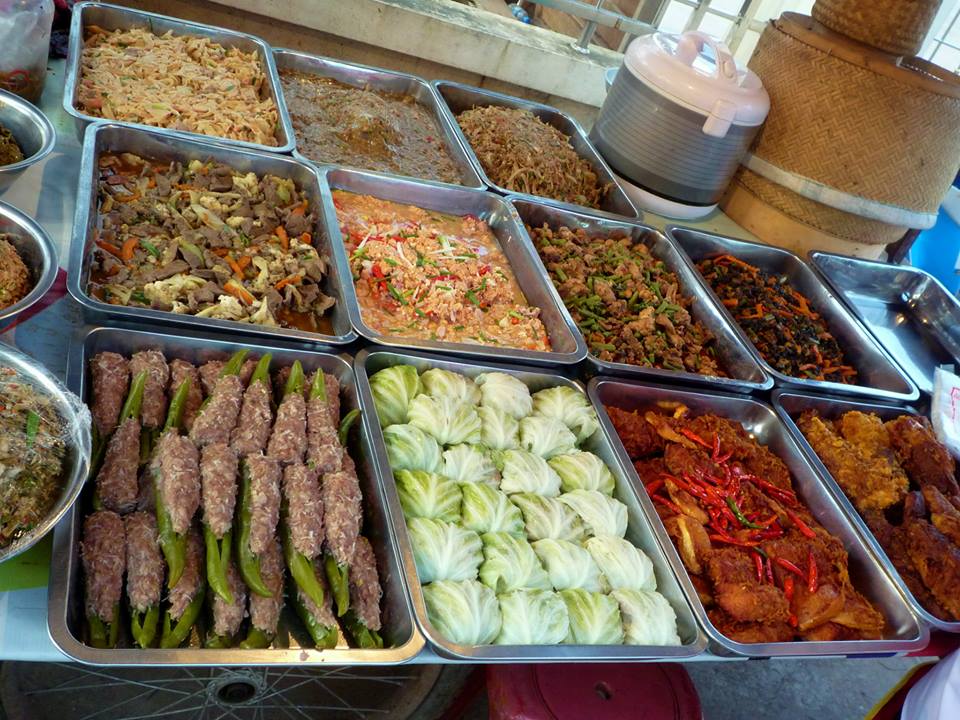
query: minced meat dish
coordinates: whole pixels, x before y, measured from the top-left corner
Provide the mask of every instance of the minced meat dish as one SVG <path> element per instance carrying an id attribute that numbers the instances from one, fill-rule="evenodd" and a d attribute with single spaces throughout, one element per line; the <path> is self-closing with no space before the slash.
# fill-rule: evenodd
<path id="1" fill-rule="evenodd" d="M 725 375 L 716 358 L 715 340 L 710 331 L 690 315 L 692 300 L 681 292 L 678 278 L 641 243 L 624 236 L 591 236 L 584 229 L 561 226 L 554 229 L 545 224 L 541 227 L 528 229 L 551 277 L 572 317 L 584 335 L 591 353 L 600 360 L 715 376 Z"/>
<path id="2" fill-rule="evenodd" d="M 429 110 L 410 95 L 351 86 L 333 79 L 296 71 L 282 70 L 280 76 L 285 100 L 294 128 L 299 151 L 316 162 L 347 165 L 371 170 L 459 184 L 460 175 L 445 145 L 442 132 Z"/>
<path id="3" fill-rule="evenodd" d="M 510 190 L 595 208 L 601 207 L 610 189 L 610 185 L 601 183 L 592 165 L 575 151 L 566 135 L 527 110 L 496 106 L 474 107 L 461 113 L 455 117 L 489 179 L 498 186 Z"/>
<path id="4" fill-rule="evenodd" d="M 17 303 L 27 295 L 32 287 L 31 273 L 23 261 L 15 247 L 9 240 L 12 236 L 8 234 L 0 233 L 0 310 Z"/>
<path id="5" fill-rule="evenodd" d="M 504 255 L 487 223 L 477 217 L 445 215 L 420 208 L 336 190 L 333 195 L 364 322 L 379 333 L 395 336 L 549 351 L 551 346 L 539 309 L 528 304 Z"/>
<path id="6" fill-rule="evenodd" d="M 0 124 L 0 166 L 12 165 L 20 162 L 24 160 L 24 155 L 19 145 L 10 130 Z"/>
<path id="7" fill-rule="evenodd" d="M 8 367 L 0 367 L 0 548 L 7 546 L 37 525 L 44 517 L 58 497 L 62 486 L 63 459 L 66 453 L 64 422 L 50 399 L 20 377 L 15 369 Z"/>
<path id="8" fill-rule="evenodd" d="M 197 160 L 187 163 L 153 161 L 126 153 L 102 155 L 99 160 L 98 227 L 88 287 L 89 294 L 112 304 L 144 307 L 204 317 L 321 332 L 327 331 L 325 313 L 335 302 L 320 290 L 329 265 L 314 246 L 314 218 L 309 201 L 292 181 L 275 176 L 239 172 L 225 165 Z"/>

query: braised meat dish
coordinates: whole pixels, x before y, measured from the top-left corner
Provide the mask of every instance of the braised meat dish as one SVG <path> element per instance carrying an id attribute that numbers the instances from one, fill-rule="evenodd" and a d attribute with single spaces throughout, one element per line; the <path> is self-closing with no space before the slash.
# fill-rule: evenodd
<path id="1" fill-rule="evenodd" d="M 798 425 L 810 444 L 858 511 L 919 603 L 931 614 L 948 621 L 960 621 L 960 491 L 957 484 L 955 463 L 949 452 L 936 438 L 928 421 L 923 417 L 903 415 L 885 423 L 877 415 L 848 411 L 832 422 L 809 410 L 798 418 Z"/>
<path id="2" fill-rule="evenodd" d="M 852 585 L 844 545 L 819 524 L 794 490 L 789 470 L 777 456 L 750 436 L 740 424 L 714 415 L 694 416 L 682 405 L 669 416 L 658 409 L 630 412 L 614 407 L 606 408 L 693 582 L 713 624 L 725 636 L 742 643 L 876 639 L 883 636 L 885 621 L 880 612 Z"/>

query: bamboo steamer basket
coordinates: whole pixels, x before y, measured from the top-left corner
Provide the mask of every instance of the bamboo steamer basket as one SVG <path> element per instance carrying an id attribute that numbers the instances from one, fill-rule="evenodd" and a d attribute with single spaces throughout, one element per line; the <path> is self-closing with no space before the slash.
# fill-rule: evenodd
<path id="1" fill-rule="evenodd" d="M 728 215 L 767 242 L 801 252 L 818 249 L 875 257 L 889 244 L 901 238 L 908 229 L 933 226 L 940 205 L 960 167 L 960 77 L 917 58 L 899 59 L 837 34 L 806 15 L 787 13 L 766 27 L 750 63 L 771 96 L 771 113 L 721 205 Z"/>
<path id="2" fill-rule="evenodd" d="M 812 10 L 812 17 L 833 31 L 896 55 L 912 56 L 919 53 L 943 0 L 817 0 Z"/>

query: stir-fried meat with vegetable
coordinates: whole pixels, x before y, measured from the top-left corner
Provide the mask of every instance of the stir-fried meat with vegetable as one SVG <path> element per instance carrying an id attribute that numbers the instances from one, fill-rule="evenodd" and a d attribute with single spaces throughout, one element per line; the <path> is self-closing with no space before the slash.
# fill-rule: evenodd
<path id="1" fill-rule="evenodd" d="M 854 587 L 849 576 L 848 557 L 842 543 L 819 524 L 793 487 L 790 471 L 778 457 L 748 434 L 740 424 L 714 415 L 693 416 L 683 405 L 667 416 L 656 410 L 627 412 L 611 407 L 610 418 L 630 451 L 637 471 L 698 590 L 710 618 L 720 632 L 739 643 L 768 642 L 880 639 L 886 625 L 882 614 Z M 654 430 L 663 443 L 650 442 L 649 429 Z"/>
<path id="2" fill-rule="evenodd" d="M 9 367 L 0 367 L 0 548 L 9 545 L 38 524 L 54 504 L 62 488 L 63 463 L 66 452 L 64 422 L 50 399 L 29 383 L 24 381 L 16 371 Z"/>
<path id="3" fill-rule="evenodd" d="M 848 364 L 842 350 L 821 316 L 811 308 L 807 299 L 792 287 L 787 277 L 771 275 L 730 255 L 723 255 L 698 262 L 698 269 L 767 362 L 776 370 L 792 377 L 856 385 L 858 378 L 857 371 Z"/>
<path id="4" fill-rule="evenodd" d="M 593 166 L 575 151 L 566 135 L 526 110 L 494 106 L 472 108 L 457 115 L 457 120 L 489 179 L 496 185 L 510 190 L 595 208 L 601 207 L 610 189 L 610 185 L 601 183 Z"/>
<path id="5" fill-rule="evenodd" d="M 444 142 L 442 132 L 429 110 L 410 95 L 348 85 L 333 79 L 296 71 L 282 70 L 280 76 L 285 100 L 296 135 L 299 152 L 318 162 L 339 164 L 451 183 L 460 183 L 460 176 Z"/>
<path id="6" fill-rule="evenodd" d="M 668 270 L 663 262 L 654 257 L 646 246 L 627 237 L 610 237 L 591 236 L 584 229 L 561 226 L 553 230 L 546 223 L 541 227 L 528 229 L 551 277 L 572 317 L 585 336 L 590 352 L 601 360 L 716 376 L 724 374 L 716 359 L 714 338 L 704 326 L 692 318 L 689 311 L 693 301 L 681 292 L 677 276 Z"/>
<path id="7" fill-rule="evenodd" d="M 323 316 L 335 301 L 324 294 L 320 286 L 328 270 L 328 261 L 314 248 L 314 218 L 309 201 L 292 181 L 274 176 L 238 172 L 223 164 L 193 160 L 186 167 L 176 162 L 164 163 L 125 153 L 101 155 L 99 162 L 98 227 L 87 292 L 111 304 L 146 307 L 202 317 L 321 332 L 329 328 Z"/>
<path id="8" fill-rule="evenodd" d="M 145 28 L 105 30 L 96 26 L 86 26 L 76 103 L 79 110 L 93 116 L 221 137 L 269 146 L 278 146 L 279 111 L 269 92 L 267 76 L 257 52 L 225 47 L 207 38 L 190 35 L 175 36 L 171 31 L 160 36 Z"/>
<path id="9" fill-rule="evenodd" d="M 9 165 L 23 161 L 24 157 L 22 150 L 10 130 L 0 124 L 0 166 Z"/>
<path id="10" fill-rule="evenodd" d="M 538 308 L 528 305 L 505 256 L 487 223 L 473 216 L 454 216 L 337 190 L 333 194 L 364 321 L 378 332 L 395 336 L 522 348 L 547 352 L 551 345 Z"/>
<path id="11" fill-rule="evenodd" d="M 948 450 L 937 440 L 928 421 L 918 416 L 902 415 L 886 422 L 872 413 L 847 412 L 832 421 L 808 410 L 796 421 L 807 440 L 859 512 L 907 586 L 921 605 L 933 615 L 947 621 L 960 621 L 960 491 L 956 479 L 956 465 Z"/>
<path id="12" fill-rule="evenodd" d="M 23 299 L 30 291 L 33 285 L 30 270 L 25 264 L 11 240 L 13 236 L 5 233 L 0 233 L 0 310 L 16 303 Z"/>

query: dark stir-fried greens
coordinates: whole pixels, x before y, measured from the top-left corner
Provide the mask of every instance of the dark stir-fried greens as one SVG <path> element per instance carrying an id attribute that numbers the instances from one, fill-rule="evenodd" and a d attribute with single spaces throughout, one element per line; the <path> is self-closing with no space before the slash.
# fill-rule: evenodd
<path id="1" fill-rule="evenodd" d="M 583 333 L 592 354 L 602 360 L 717 376 L 724 374 L 715 357 L 715 339 L 707 328 L 692 318 L 689 311 L 693 300 L 681 293 L 678 278 L 642 244 L 627 237 L 605 237 L 591 236 L 581 228 L 572 229 L 564 226 L 553 229 L 545 224 L 538 228 L 528 228 L 551 277 L 572 317 Z"/>
<path id="2" fill-rule="evenodd" d="M 498 186 L 511 190 L 596 208 L 601 206 L 611 186 L 601 183 L 592 165 L 575 151 L 569 141 L 569 137 L 526 110 L 494 106 L 472 108 L 459 114 L 457 120 L 490 180 Z"/>
<path id="3" fill-rule="evenodd" d="M 98 228 L 88 292 L 111 304 L 142 306 L 189 315 L 322 332 L 325 313 L 335 302 L 320 290 L 329 262 L 314 248 L 314 218 L 309 201 L 291 179 L 239 172 L 224 164 L 194 160 L 185 166 L 178 162 L 156 162 L 130 154 L 105 154 L 99 159 Z"/>
<path id="4" fill-rule="evenodd" d="M 811 308 L 807 299 L 792 287 L 787 277 L 771 275 L 730 255 L 723 255 L 698 262 L 699 270 L 767 362 L 778 371 L 793 377 L 851 384 L 857 384 L 857 371 L 849 365 L 838 343 L 819 314 Z"/>

